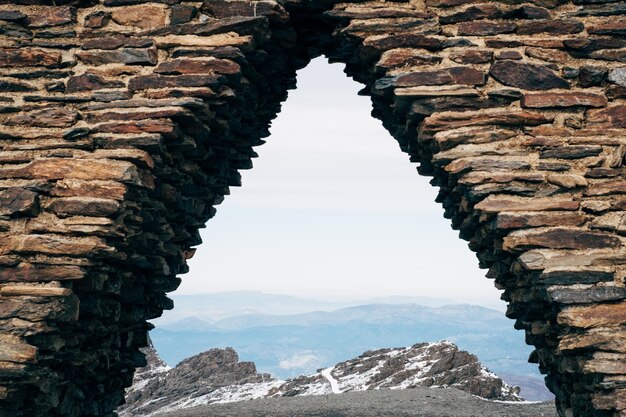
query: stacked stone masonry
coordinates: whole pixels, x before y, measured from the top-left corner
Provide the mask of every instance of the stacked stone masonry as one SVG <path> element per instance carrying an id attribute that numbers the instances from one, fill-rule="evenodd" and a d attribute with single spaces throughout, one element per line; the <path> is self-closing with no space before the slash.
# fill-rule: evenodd
<path id="1" fill-rule="evenodd" d="M 626 2 L 610 0 L 538 0 L 518 1 L 434 0 L 337 2 L 332 0 L 229 1 L 133 0 L 0 0 L 0 417 L 113 416 L 136 367 L 145 363 L 138 349 L 146 345 L 150 320 L 173 306 L 165 293 L 175 290 L 200 239 L 198 233 L 232 186 L 240 186 L 239 170 L 251 168 L 256 146 L 261 144 L 289 89 L 295 88 L 295 72 L 320 54 L 346 64 L 346 73 L 364 85 L 362 93 L 372 98 L 374 113 L 436 187 L 447 216 L 509 302 L 508 315 L 536 349 L 529 359 L 539 364 L 562 417 L 626 417 Z"/>

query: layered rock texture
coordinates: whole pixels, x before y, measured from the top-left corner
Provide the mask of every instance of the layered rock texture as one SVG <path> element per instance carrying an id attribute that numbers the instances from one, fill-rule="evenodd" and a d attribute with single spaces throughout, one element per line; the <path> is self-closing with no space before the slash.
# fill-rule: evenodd
<path id="1" fill-rule="evenodd" d="M 155 415 L 167 411 L 182 409 L 215 402 L 232 402 L 265 397 L 271 388 L 279 386 L 281 382 L 274 379 L 268 374 L 257 373 L 255 364 L 251 362 L 240 362 L 237 353 L 232 349 L 213 349 L 184 360 L 174 368 L 167 367 L 153 348 L 141 349 L 146 355 L 148 363 L 146 367 L 138 369 L 132 386 L 126 391 L 126 404 L 118 409 L 120 417 L 142 417 Z"/>
<path id="2" fill-rule="evenodd" d="M 479 363 L 477 357 L 448 342 L 416 344 L 412 347 L 369 351 L 358 357 L 312 374 L 285 381 L 273 379 L 269 374 L 258 374 L 252 362 L 239 362 L 236 352 L 231 349 L 213 349 L 183 361 L 173 369 L 168 368 L 159 358 L 155 350 L 150 348 L 144 350 L 148 359 L 148 365 L 138 370 L 133 385 L 127 392 L 127 403 L 119 411 L 121 417 L 150 417 L 166 412 L 180 410 L 203 405 L 244 401 L 253 399 L 336 394 L 348 392 L 387 389 L 412 389 L 417 387 L 456 388 L 488 400 L 520 401 L 519 388 L 509 386 Z"/>
<path id="3" fill-rule="evenodd" d="M 560 416 L 626 416 L 626 235 L 626 39 L 626 2 L 610 0 L 531 0 L 527 1 L 425 0 L 338 3 L 332 0 L 230 1 L 130 0 L 2 0 L 0 12 L 0 416 L 113 416 L 136 367 L 146 365 L 139 348 L 147 344 L 148 320 L 173 305 L 164 293 L 174 290 L 199 239 L 198 233 L 231 187 L 240 185 L 239 169 L 247 169 L 289 89 L 295 87 L 295 71 L 320 54 L 347 65 L 346 72 L 360 82 L 373 101 L 374 112 L 424 175 L 432 176 L 445 212 L 509 302 L 508 314 L 536 348 L 530 360 L 538 363 L 556 397 Z"/>

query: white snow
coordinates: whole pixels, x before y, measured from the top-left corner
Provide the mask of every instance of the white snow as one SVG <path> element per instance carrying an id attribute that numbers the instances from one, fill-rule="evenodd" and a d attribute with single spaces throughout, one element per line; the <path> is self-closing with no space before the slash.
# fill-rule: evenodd
<path id="1" fill-rule="evenodd" d="M 251 400 L 267 397 L 272 389 L 280 387 L 286 381 L 278 380 L 270 380 L 270 381 L 222 387 L 202 396 L 185 398 L 168 405 L 158 410 L 159 413 L 174 411 L 204 405 L 222 403 L 227 403 Z"/>
<path id="2" fill-rule="evenodd" d="M 337 380 L 333 377 L 331 373 L 334 368 L 335 367 L 331 367 L 325 369 L 321 371 L 322 376 L 323 376 L 327 379 L 330 384 L 332 392 L 335 394 L 339 394 L 342 392 L 340 388 L 339 387 Z"/>

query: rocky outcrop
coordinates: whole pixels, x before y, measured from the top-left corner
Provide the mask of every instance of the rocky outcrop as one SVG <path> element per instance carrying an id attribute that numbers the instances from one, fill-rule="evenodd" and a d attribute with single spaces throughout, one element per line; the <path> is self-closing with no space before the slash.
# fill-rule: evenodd
<path id="1" fill-rule="evenodd" d="M 409 389 L 417 387 L 451 387 L 462 390 L 486 399 L 508 401 L 520 401 L 519 388 L 507 385 L 504 381 L 481 365 L 476 356 L 461 350 L 451 342 L 420 343 L 408 348 L 384 349 L 366 352 L 357 358 L 337 364 L 333 367 L 309 376 L 303 376 L 287 382 L 270 394 L 276 396 L 315 395 L 356 391 L 384 389 Z"/>
<path id="2" fill-rule="evenodd" d="M 143 350 L 148 359 L 148 365 L 137 372 L 132 385 L 126 392 L 126 404 L 119 409 L 120 416 L 149 416 L 160 412 L 184 408 L 212 402 L 226 402 L 230 399 L 240 400 L 260 398 L 250 393 L 266 391 L 277 382 L 270 375 L 257 373 L 253 362 L 240 362 L 237 353 L 232 349 L 213 349 L 184 360 L 173 369 L 165 366 L 155 350 L 151 347 Z"/>
<path id="3" fill-rule="evenodd" d="M 320 0 L 208 1 L 201 2 L 124 0 L 12 0 L 0 4 L 0 416 L 112 416 L 136 367 L 146 364 L 139 348 L 147 344 L 148 321 L 173 305 L 164 294 L 175 289 L 199 240 L 198 232 L 233 185 L 240 185 L 239 169 L 247 169 L 289 89 L 295 86 L 295 71 L 320 54 L 347 64 L 346 72 L 364 85 L 363 94 L 371 95 L 377 116 L 424 175 L 432 176 L 446 214 L 509 302 L 508 314 L 536 348 L 530 359 L 538 363 L 556 397 L 560 416 L 618 417 L 625 411 L 626 299 L 624 256 L 626 113 L 624 3 L 606 0 L 545 0 L 480 2 L 467 0 L 431 0 L 340 3 Z"/>
<path id="4" fill-rule="evenodd" d="M 283 381 L 274 379 L 269 374 L 258 374 L 253 363 L 239 362 L 236 352 L 231 349 L 213 349 L 183 361 L 173 369 L 166 368 L 152 347 L 144 350 L 148 357 L 148 366 L 138 370 L 132 387 L 127 391 L 126 404 L 118 410 L 121 417 L 147 417 L 161 413 L 203 405 L 244 401 L 253 399 L 318 395 L 384 389 L 409 389 L 418 387 L 455 388 L 489 400 L 520 401 L 519 388 L 510 386 L 481 365 L 475 356 L 460 350 L 450 342 L 420 343 L 408 348 L 386 349 L 366 352 L 357 358 L 339 364 L 314 374 Z"/>

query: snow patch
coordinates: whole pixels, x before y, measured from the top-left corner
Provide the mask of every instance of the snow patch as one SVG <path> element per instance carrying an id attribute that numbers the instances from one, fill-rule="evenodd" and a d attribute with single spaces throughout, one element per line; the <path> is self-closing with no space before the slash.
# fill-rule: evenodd
<path id="1" fill-rule="evenodd" d="M 334 368 L 335 367 L 330 367 L 332 368 L 327 368 L 322 371 L 321 372 L 322 376 L 324 376 L 328 382 L 329 382 L 331 387 L 331 391 L 335 394 L 339 394 L 342 392 L 340 388 L 339 387 L 337 380 L 333 377 L 331 373 Z"/>

